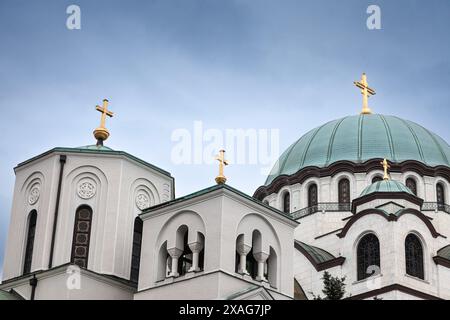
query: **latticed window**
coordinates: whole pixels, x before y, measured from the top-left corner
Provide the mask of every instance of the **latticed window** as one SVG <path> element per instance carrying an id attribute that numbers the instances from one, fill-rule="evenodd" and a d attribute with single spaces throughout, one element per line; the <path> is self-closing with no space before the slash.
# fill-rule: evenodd
<path id="1" fill-rule="evenodd" d="M 348 179 L 343 179 L 339 181 L 338 188 L 338 202 L 341 203 L 350 203 L 350 183 Z"/>
<path id="2" fill-rule="evenodd" d="M 139 217 L 136 217 L 134 223 L 133 241 L 131 267 L 130 280 L 136 283 L 138 282 L 139 274 L 140 257 L 141 249 L 142 238 L 143 222 Z"/>
<path id="3" fill-rule="evenodd" d="M 26 244 L 23 273 L 24 274 L 30 273 L 31 269 L 33 253 L 34 242 L 35 234 L 37 219 L 37 214 L 36 210 L 34 210 L 30 212 L 28 219 L 28 227 L 26 243 Z"/>
<path id="4" fill-rule="evenodd" d="M 87 206 L 80 206 L 76 212 L 75 221 L 73 239 L 72 246 L 71 261 L 77 265 L 83 268 L 87 268 L 88 264 L 89 247 L 91 226 L 92 222 L 92 209 Z"/>
<path id="5" fill-rule="evenodd" d="M 410 178 L 409 177 L 406 181 L 406 186 L 411 190 L 414 195 L 417 195 L 417 188 L 416 181 L 414 179 Z"/>
<path id="6" fill-rule="evenodd" d="M 290 213 L 290 193 L 288 192 L 286 192 L 283 197 L 283 212 L 288 213 Z"/>
<path id="7" fill-rule="evenodd" d="M 440 183 L 439 182 L 436 186 L 437 203 L 442 205 L 445 204 L 445 199 L 444 186 Z"/>
<path id="8" fill-rule="evenodd" d="M 372 183 L 375 183 L 383 180 L 384 179 L 380 176 L 376 176 L 372 179 Z"/>
<path id="9" fill-rule="evenodd" d="M 407 274 L 424 280 L 424 271 L 423 254 L 423 250 L 421 242 L 418 237 L 410 233 L 405 240 L 405 250 L 406 272 Z"/>
<path id="10" fill-rule="evenodd" d="M 378 238 L 373 234 L 366 234 L 359 242 L 357 248 L 357 280 L 361 280 L 369 277 L 376 274 L 380 267 L 380 246 Z"/>
<path id="11" fill-rule="evenodd" d="M 313 184 L 309 186 L 308 193 L 308 207 L 312 207 L 317 205 L 318 203 L 318 194 L 317 185 L 315 184 Z"/>

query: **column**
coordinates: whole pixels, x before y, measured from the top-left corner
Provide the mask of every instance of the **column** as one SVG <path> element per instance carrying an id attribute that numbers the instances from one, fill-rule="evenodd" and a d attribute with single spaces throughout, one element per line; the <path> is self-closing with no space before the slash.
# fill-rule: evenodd
<path id="1" fill-rule="evenodd" d="M 171 267 L 171 271 L 169 275 L 169 277 L 177 277 L 179 276 L 178 269 L 178 260 L 181 255 L 182 255 L 183 251 L 183 250 L 180 249 L 175 247 L 167 250 L 172 260 Z"/>
<path id="2" fill-rule="evenodd" d="M 246 245 L 242 242 L 241 242 L 237 244 L 237 251 L 240 256 L 240 262 L 238 268 L 238 273 L 244 275 L 244 274 L 248 275 L 248 273 L 246 269 L 246 258 L 247 254 L 251 251 L 251 247 L 247 245 Z"/>
<path id="3" fill-rule="evenodd" d="M 200 267 L 199 266 L 199 254 L 203 248 L 203 243 L 201 242 L 196 242 L 188 244 L 189 247 L 192 252 L 192 265 L 188 272 L 197 272 L 201 271 Z"/>
<path id="4" fill-rule="evenodd" d="M 258 267 L 256 280 L 259 281 L 266 281 L 267 283 L 267 279 L 264 276 L 264 266 L 266 261 L 269 256 L 268 254 L 261 252 L 257 253 L 254 253 L 254 257 L 258 264 Z"/>

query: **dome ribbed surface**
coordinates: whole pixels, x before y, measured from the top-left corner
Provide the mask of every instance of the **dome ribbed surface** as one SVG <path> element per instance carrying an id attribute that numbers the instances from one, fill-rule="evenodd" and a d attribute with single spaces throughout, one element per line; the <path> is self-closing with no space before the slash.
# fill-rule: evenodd
<path id="1" fill-rule="evenodd" d="M 412 195 L 414 195 L 411 190 L 402 183 L 392 180 L 383 180 L 374 183 L 365 188 L 362 192 L 360 196 L 364 196 L 370 194 L 378 192 L 387 192 L 392 193 L 403 192 L 408 193 Z"/>
<path id="2" fill-rule="evenodd" d="M 376 114 L 350 116 L 329 122 L 308 132 L 288 148 L 280 157 L 266 180 L 266 185 L 270 184 L 275 178 L 281 175 L 292 175 L 301 169 L 309 166 L 326 167 L 338 161 L 346 160 L 356 163 L 362 163 L 373 158 L 386 158 L 390 161 L 399 163 L 408 160 L 415 160 L 432 167 L 440 165 L 450 166 L 450 146 L 440 137 L 416 123 L 393 116 L 388 116 Z"/>

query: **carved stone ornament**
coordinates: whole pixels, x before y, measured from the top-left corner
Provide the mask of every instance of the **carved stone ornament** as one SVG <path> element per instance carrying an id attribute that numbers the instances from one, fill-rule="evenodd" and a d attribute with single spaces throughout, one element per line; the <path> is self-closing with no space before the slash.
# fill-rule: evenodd
<path id="1" fill-rule="evenodd" d="M 79 184 L 77 194 L 78 192 L 79 197 L 83 199 L 89 199 L 93 197 L 95 195 L 96 191 L 95 185 L 89 182 L 83 182 Z"/>
<path id="2" fill-rule="evenodd" d="M 150 202 L 149 198 L 146 194 L 142 193 L 141 193 L 137 195 L 135 201 L 137 207 L 141 210 L 148 208 L 150 206 Z"/>
<path id="3" fill-rule="evenodd" d="M 33 187 L 30 192 L 29 194 L 28 201 L 30 205 L 32 205 L 36 204 L 39 199 L 40 195 L 40 191 L 38 187 Z"/>

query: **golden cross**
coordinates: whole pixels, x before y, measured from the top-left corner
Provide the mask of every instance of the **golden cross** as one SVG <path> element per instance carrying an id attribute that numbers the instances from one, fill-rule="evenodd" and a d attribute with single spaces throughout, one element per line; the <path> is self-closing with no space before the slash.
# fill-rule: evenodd
<path id="1" fill-rule="evenodd" d="M 381 163 L 384 169 L 384 175 L 383 179 L 386 180 L 390 180 L 390 175 L 389 177 L 388 169 L 391 167 L 388 162 L 387 159 L 384 159 Z"/>
<path id="2" fill-rule="evenodd" d="M 368 105 L 368 99 L 370 95 L 374 95 L 376 94 L 374 90 L 368 86 L 367 77 L 365 73 L 364 74 L 363 72 L 361 81 L 357 82 L 354 82 L 355 86 L 356 86 L 361 89 L 361 92 L 363 96 L 363 106 L 361 114 L 371 114 L 372 112 Z"/>
<path id="3" fill-rule="evenodd" d="M 218 155 L 214 158 L 219 161 L 219 174 L 215 179 L 216 183 L 219 184 L 224 184 L 226 181 L 227 180 L 225 176 L 224 175 L 224 166 L 228 165 L 229 164 L 227 160 L 226 161 L 224 156 L 225 150 L 223 150 L 223 149 L 219 151 L 219 155 Z"/>
<path id="4" fill-rule="evenodd" d="M 113 117 L 114 113 L 108 110 L 108 102 L 110 102 L 106 99 L 104 99 L 103 102 L 103 106 L 101 107 L 97 105 L 96 108 L 96 110 L 102 113 L 100 125 L 100 128 L 105 128 L 106 116 Z"/>

